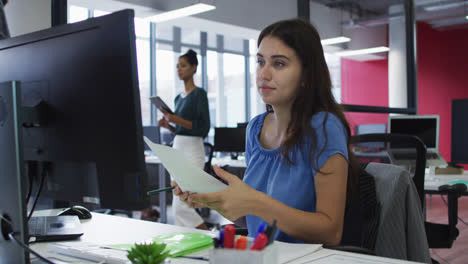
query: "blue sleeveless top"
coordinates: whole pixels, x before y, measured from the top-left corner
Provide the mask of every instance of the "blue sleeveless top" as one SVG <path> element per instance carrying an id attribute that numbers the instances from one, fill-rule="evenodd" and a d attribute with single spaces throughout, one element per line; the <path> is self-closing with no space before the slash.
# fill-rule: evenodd
<path id="1" fill-rule="evenodd" d="M 275 199 L 291 207 L 308 212 L 316 212 L 316 196 L 314 180 L 316 171 L 311 163 L 310 152 L 310 138 L 304 138 L 301 144 L 296 145 L 289 153 L 294 165 L 289 165 L 280 153 L 280 148 L 268 150 L 262 147 L 259 141 L 259 137 L 267 112 L 257 116 L 249 122 L 246 135 L 246 149 L 245 156 L 247 167 L 244 178 L 244 182 L 254 189 L 265 193 Z M 315 168 L 320 169 L 331 156 L 338 153 L 342 155 L 348 160 L 347 143 L 347 133 L 342 123 L 333 113 L 319 112 L 312 117 L 311 124 L 316 131 L 317 139 L 316 153 L 314 158 Z M 256 216 L 247 215 L 246 219 L 249 236 L 255 236 L 259 225 L 266 221 Z M 275 240 L 293 243 L 302 243 L 302 241 L 296 240 L 280 230 L 276 231 Z M 325 132 L 329 139 L 325 142 Z M 324 126 L 323 121 L 327 118 Z"/>

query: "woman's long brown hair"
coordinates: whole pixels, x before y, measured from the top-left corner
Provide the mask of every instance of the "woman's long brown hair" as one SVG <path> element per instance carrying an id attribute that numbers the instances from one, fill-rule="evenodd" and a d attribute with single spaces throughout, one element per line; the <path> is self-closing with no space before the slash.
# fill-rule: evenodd
<path id="1" fill-rule="evenodd" d="M 290 158 L 289 153 L 296 144 L 300 144 L 302 139 L 306 136 L 311 138 L 310 158 L 317 157 L 323 152 L 328 140 L 325 125 L 328 117 L 328 113 L 332 113 L 338 117 L 344 126 L 347 132 L 347 146 L 349 162 L 347 188 L 347 203 L 350 202 L 352 193 L 357 186 L 359 177 L 358 172 L 358 167 L 353 154 L 350 148 L 350 127 L 345 117 L 342 107 L 335 100 L 331 91 L 331 80 L 329 71 L 324 56 L 323 50 L 317 30 L 307 21 L 300 19 L 291 19 L 277 22 L 265 28 L 261 33 L 258 39 L 257 45 L 259 46 L 264 37 L 269 36 L 276 37 L 295 51 L 302 64 L 302 78 L 300 87 L 292 106 L 291 113 L 291 118 L 286 131 L 287 139 L 282 143 L 280 153 L 289 164 L 295 164 Z M 311 125 L 311 119 L 313 115 L 323 110 L 326 114 L 323 123 L 323 127 L 325 138 L 324 148 L 316 151 L 317 141 L 317 134 L 315 130 Z M 323 172 L 318 167 L 317 158 L 315 162 L 311 159 L 312 167 L 317 171 Z M 267 105 L 267 111 L 272 112 L 273 110 L 271 106 Z"/>

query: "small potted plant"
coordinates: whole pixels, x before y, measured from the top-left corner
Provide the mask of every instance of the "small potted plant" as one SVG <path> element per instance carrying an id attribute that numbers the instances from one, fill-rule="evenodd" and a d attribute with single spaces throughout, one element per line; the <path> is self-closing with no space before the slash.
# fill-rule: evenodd
<path id="1" fill-rule="evenodd" d="M 127 258 L 134 264 L 158 264 L 163 263 L 168 256 L 170 251 L 165 250 L 167 244 L 161 243 L 156 243 L 154 242 L 149 244 L 135 244 L 128 252 Z"/>

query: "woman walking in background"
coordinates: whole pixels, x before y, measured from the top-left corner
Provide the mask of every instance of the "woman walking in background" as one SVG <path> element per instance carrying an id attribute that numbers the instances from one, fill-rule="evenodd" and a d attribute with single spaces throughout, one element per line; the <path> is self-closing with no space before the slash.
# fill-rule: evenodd
<path id="1" fill-rule="evenodd" d="M 210 121 L 208 101 L 206 92 L 201 88 L 197 87 L 194 83 L 193 77 L 196 72 L 198 64 L 197 55 L 193 50 L 189 50 L 188 52 L 180 56 L 178 60 L 177 68 L 179 79 L 184 81 L 185 91 L 175 97 L 175 109 L 174 114 L 164 113 L 164 117 L 158 123 L 159 126 L 169 129 L 175 135 L 173 143 L 173 147 L 184 152 L 185 158 L 191 161 L 199 167 L 203 169 L 205 161 L 205 156 L 203 138 L 206 137 L 210 128 Z M 189 207 L 174 196 L 172 206 L 176 225 L 194 227 L 201 229 L 207 229 L 202 218 L 194 209 Z"/>

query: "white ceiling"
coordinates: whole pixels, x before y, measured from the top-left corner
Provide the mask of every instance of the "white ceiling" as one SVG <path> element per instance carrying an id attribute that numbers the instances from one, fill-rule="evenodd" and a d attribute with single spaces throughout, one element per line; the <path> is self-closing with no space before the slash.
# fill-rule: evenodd
<path id="1" fill-rule="evenodd" d="M 416 19 L 430 24 L 433 28 L 441 30 L 448 30 L 456 28 L 464 27 L 468 28 L 468 19 L 465 18 L 468 14 L 468 0 L 414 0 Z M 354 16 L 352 20 L 343 21 L 344 24 L 359 26 L 370 26 L 388 24 L 393 17 L 404 16 L 404 13 L 398 13 L 391 16 L 388 15 L 388 10 L 390 6 L 399 5 L 403 5 L 403 0 L 310 0 L 330 7 L 350 12 L 352 12 Z"/>

